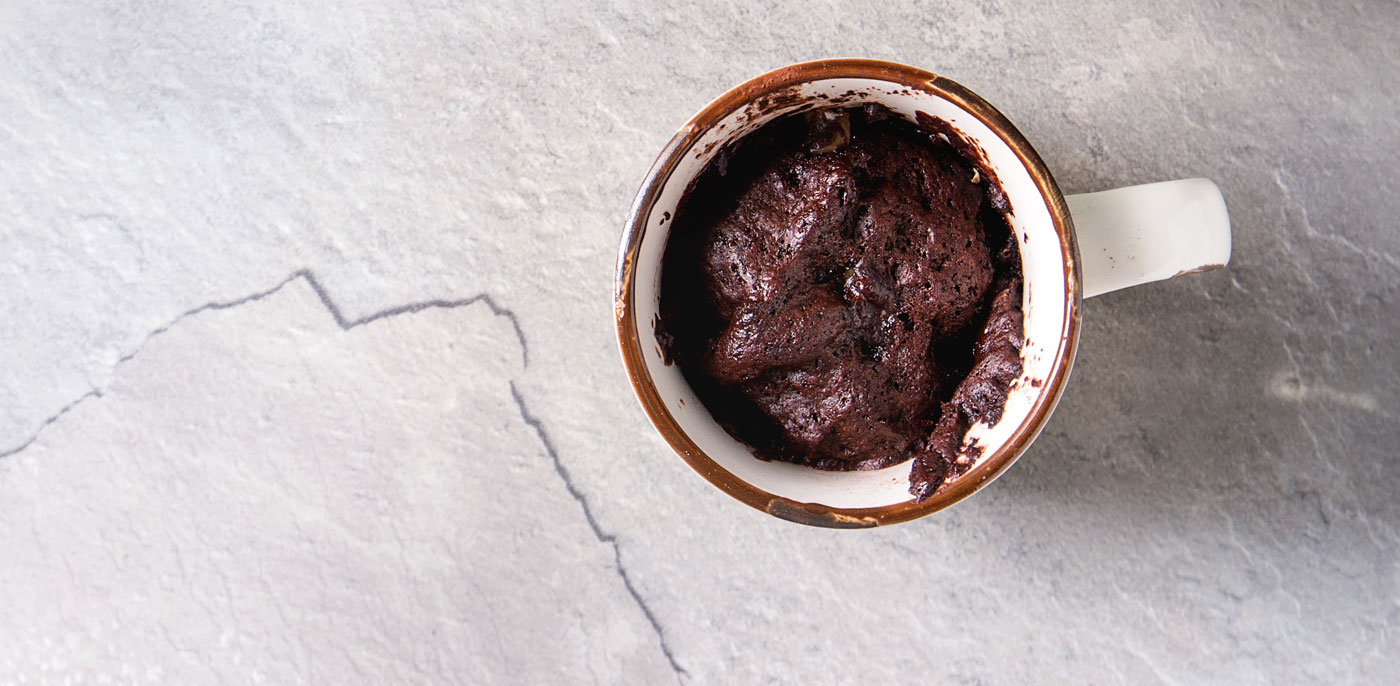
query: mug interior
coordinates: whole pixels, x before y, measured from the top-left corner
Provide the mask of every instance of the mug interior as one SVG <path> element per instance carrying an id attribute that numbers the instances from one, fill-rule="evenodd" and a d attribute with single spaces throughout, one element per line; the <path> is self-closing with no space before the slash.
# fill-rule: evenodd
<path id="1" fill-rule="evenodd" d="M 642 236 L 631 258 L 635 271 L 629 295 L 643 366 L 667 415 L 708 461 L 703 468 L 679 445 L 675 446 L 699 472 L 718 485 L 736 479 L 772 496 L 833 511 L 863 511 L 909 503 L 910 461 L 872 472 L 833 472 L 755 458 L 752 450 L 720 427 L 693 392 L 678 367 L 665 362 L 653 330 L 658 317 L 661 282 L 661 260 L 675 208 L 693 180 L 724 147 L 778 117 L 817 107 L 877 102 L 913 122 L 920 111 L 944 121 L 981 150 L 985 165 L 993 170 L 1013 210 L 1007 218 L 1020 248 L 1024 280 L 1023 307 L 1026 340 L 1022 355 L 1024 372 L 1011 388 L 1001 420 L 994 425 L 978 424 L 969 431 L 964 443 L 981 447 L 979 464 L 959 478 L 986 482 L 1010 464 L 1003 452 L 1014 451 L 1011 460 L 1029 443 L 1048 409 L 1042 396 L 1060 385 L 1050 383 L 1070 335 L 1070 323 L 1075 284 L 1073 244 L 1058 233 L 1050 204 L 1030 171 L 1006 140 L 969 110 L 936 92 L 881 79 L 840 76 L 802 81 L 738 104 L 701 130 L 692 131 L 690 146 L 671 151 L 673 165 L 650 205 L 635 208 Z M 980 469 L 982 462 L 998 458 L 1006 463 L 994 470 Z M 769 513 L 787 516 L 769 504 Z M 647 410 L 661 429 L 653 408 Z"/>

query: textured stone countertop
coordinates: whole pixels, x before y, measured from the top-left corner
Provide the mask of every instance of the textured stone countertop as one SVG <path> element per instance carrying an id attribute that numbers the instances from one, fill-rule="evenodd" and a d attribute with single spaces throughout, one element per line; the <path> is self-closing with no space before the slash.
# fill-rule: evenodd
<path id="1" fill-rule="evenodd" d="M 985 0 L 955 6 L 809 2 L 559 3 L 88 3 L 17 0 L 0 12 L 0 684 L 855 683 L 1393 684 L 1400 667 L 1400 304 L 1399 4 L 1378 0 L 1347 3 L 1085 2 Z M 911 63 L 954 78 L 989 98 L 1029 136 L 1068 193 L 1200 175 L 1220 184 L 1233 216 L 1234 258 L 1229 269 L 1111 294 L 1087 302 L 1080 358 L 1059 409 L 1032 450 L 996 484 L 954 509 L 911 523 L 860 533 L 803 528 L 745 508 L 694 475 L 650 428 L 625 379 L 614 341 L 610 295 L 620 225 L 646 168 L 677 126 L 722 90 L 773 67 L 824 56 L 865 56 Z"/>

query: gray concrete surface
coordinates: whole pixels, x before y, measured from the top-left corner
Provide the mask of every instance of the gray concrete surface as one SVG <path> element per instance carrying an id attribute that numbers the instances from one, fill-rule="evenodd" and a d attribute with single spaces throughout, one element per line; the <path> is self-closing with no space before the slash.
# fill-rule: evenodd
<path id="1" fill-rule="evenodd" d="M 1395 371 L 1400 365 L 1400 138 L 1396 3 L 1119 2 L 926 4 L 677 2 L 549 3 L 87 3 L 15 1 L 0 8 L 0 619 L 0 683 L 1054 683 L 1391 684 L 1400 669 L 1400 438 Z M 694 476 L 653 433 L 631 395 L 614 348 L 609 297 L 616 244 L 630 197 L 661 145 L 692 112 L 729 86 L 773 67 L 822 56 L 866 56 L 912 63 L 958 79 L 993 101 L 1034 141 L 1068 193 L 1200 175 L 1220 183 L 1232 212 L 1236 255 L 1228 270 L 1112 294 L 1088 303 L 1080 359 L 1059 411 L 1029 454 L 996 485 L 947 513 L 887 529 L 854 533 L 806 529 L 747 510 Z"/>

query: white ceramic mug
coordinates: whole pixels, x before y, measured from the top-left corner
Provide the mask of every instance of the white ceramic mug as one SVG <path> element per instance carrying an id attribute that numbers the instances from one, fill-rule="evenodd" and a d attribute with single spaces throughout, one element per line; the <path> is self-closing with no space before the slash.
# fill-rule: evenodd
<path id="1" fill-rule="evenodd" d="M 621 244 L 615 291 L 615 311 L 623 359 L 638 396 L 652 423 L 683 459 L 710 482 L 745 503 L 779 517 L 810 525 L 857 528 L 909 520 L 942 509 L 972 494 L 1011 466 L 1043 428 L 1060 396 L 1076 355 L 1082 297 L 1225 265 L 1230 257 L 1230 227 L 1223 198 L 1214 184 L 1204 179 L 1165 182 L 1064 198 L 1038 154 L 1008 120 L 980 97 L 947 79 L 908 66 L 868 60 L 837 59 L 793 65 L 750 80 L 713 101 L 681 129 L 662 152 L 643 183 L 630 214 Z M 945 122 L 977 151 L 996 176 L 1013 209 L 1008 218 L 1023 258 L 1024 374 L 1011 386 L 1002 417 L 995 425 L 975 424 L 964 441 L 977 444 L 983 452 L 975 465 L 923 502 L 915 502 L 908 489 L 910 461 L 876 471 L 833 472 L 755 458 L 751 449 L 721 429 L 694 394 L 678 368 L 665 362 L 653 331 L 658 311 L 662 257 L 672 214 L 691 181 L 723 147 L 783 114 L 834 104 L 880 103 L 914 122 L 919 111 Z"/>

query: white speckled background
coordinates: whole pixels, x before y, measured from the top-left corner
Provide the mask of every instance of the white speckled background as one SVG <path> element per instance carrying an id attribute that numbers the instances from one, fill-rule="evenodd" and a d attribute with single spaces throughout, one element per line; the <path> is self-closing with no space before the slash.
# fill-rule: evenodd
<path id="1" fill-rule="evenodd" d="M 0 573 L 0 683 L 1052 683 L 1391 684 L 1400 670 L 1400 421 L 1396 413 L 1400 318 L 1399 4 L 1380 0 L 1351 3 L 1009 2 L 883 6 L 819 2 L 596 3 L 86 3 L 19 0 L 0 5 Z M 652 431 L 632 397 L 614 346 L 610 294 L 617 238 L 634 190 L 660 147 L 690 114 L 732 84 L 793 61 L 848 54 L 903 61 L 953 77 L 996 103 L 1035 143 L 1068 193 L 1198 175 L 1216 180 L 1231 206 L 1236 255 L 1230 269 L 1108 295 L 1088 302 L 1080 359 L 1059 411 L 1028 455 L 996 485 L 953 510 L 916 522 L 864 533 L 805 529 L 744 508 L 691 473 Z"/>

